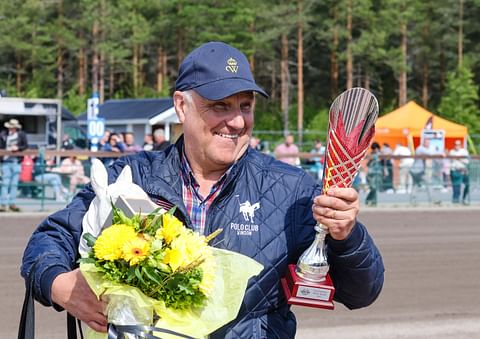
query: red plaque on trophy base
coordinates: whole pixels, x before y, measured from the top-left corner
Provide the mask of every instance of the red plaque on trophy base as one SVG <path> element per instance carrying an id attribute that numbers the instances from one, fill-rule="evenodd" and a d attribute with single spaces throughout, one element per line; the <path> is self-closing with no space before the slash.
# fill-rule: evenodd
<path id="1" fill-rule="evenodd" d="M 295 271 L 296 265 L 292 264 L 288 266 L 288 270 L 286 276 L 280 280 L 288 303 L 288 304 L 292 304 L 310 307 L 329 309 L 334 309 L 333 297 L 334 295 L 335 289 L 328 273 L 324 281 L 315 283 L 299 278 Z"/>

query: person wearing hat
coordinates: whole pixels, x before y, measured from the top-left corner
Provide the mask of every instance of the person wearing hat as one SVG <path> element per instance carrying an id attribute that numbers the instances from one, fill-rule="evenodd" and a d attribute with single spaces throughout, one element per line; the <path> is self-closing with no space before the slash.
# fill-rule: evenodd
<path id="1" fill-rule="evenodd" d="M 253 127 L 256 93 L 267 98 L 267 93 L 255 83 L 246 55 L 230 45 L 220 42 L 210 42 L 200 46 L 188 55 L 181 64 L 173 98 L 177 115 L 183 126 L 183 134 L 176 143 L 159 152 L 142 152 L 120 158 L 108 169 L 110 182 L 114 181 L 124 166 L 130 165 L 134 182 L 142 187 L 158 205 L 167 208 L 177 205 L 175 215 L 190 228 L 206 236 L 223 227 L 214 246 L 244 254 L 260 262 L 265 268 L 259 275 L 249 279 L 242 305 L 235 320 L 211 334 L 209 338 L 294 338 L 296 330 L 296 320 L 287 303 L 280 284 L 280 278 L 286 274 L 288 265 L 296 262 L 304 250 L 312 244 L 316 233 L 314 227 L 318 221 L 329 229 L 328 250 L 332 276 L 336 289 L 336 300 L 351 308 L 368 306 L 376 299 L 382 287 L 384 270 L 381 256 L 364 226 L 357 219 L 359 200 L 357 192 L 351 188 L 332 188 L 324 195 L 320 195 L 321 187 L 303 170 L 276 160 L 248 146 Z M 43 304 L 66 310 L 96 330 L 107 332 L 107 320 L 104 314 L 104 302 L 96 299 L 79 271 L 75 268 L 83 216 L 95 194 L 88 185 L 66 208 L 42 222 L 30 240 L 25 251 L 21 272 L 26 281 L 34 280 L 34 297 Z M 241 205 L 254 205 L 259 208 L 242 213 Z M 48 250 L 50 254 L 47 258 L 37 259 Z"/>
<path id="2" fill-rule="evenodd" d="M 11 211 L 17 212 L 21 209 L 14 203 L 16 202 L 18 185 L 21 167 L 21 164 L 23 157 L 10 154 L 1 157 L 2 167 L 2 179 L 0 205 L 0 212 Z M 28 143 L 26 135 L 21 129 L 21 125 L 17 119 L 11 119 L 3 124 L 8 129 L 0 134 L 0 149 L 12 152 L 17 152 L 22 151 L 28 148 Z"/>

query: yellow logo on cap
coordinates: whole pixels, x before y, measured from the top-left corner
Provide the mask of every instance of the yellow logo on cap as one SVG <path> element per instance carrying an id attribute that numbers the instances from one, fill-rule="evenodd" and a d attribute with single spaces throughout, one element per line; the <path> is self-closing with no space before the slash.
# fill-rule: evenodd
<path id="1" fill-rule="evenodd" d="M 225 69 L 226 69 L 227 72 L 237 73 L 238 69 L 237 61 L 235 59 L 231 58 L 230 57 L 227 61 L 227 65 Z"/>

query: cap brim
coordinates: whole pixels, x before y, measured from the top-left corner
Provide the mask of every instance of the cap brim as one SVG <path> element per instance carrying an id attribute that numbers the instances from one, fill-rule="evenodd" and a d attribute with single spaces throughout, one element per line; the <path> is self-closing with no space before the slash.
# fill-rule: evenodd
<path id="1" fill-rule="evenodd" d="M 256 92 L 267 98 L 269 97 L 267 93 L 261 88 L 254 83 L 250 81 L 244 79 L 238 78 L 229 78 L 215 81 L 193 88 L 198 94 L 205 98 L 209 100 L 219 100 L 233 95 L 241 92 L 252 91 Z"/>

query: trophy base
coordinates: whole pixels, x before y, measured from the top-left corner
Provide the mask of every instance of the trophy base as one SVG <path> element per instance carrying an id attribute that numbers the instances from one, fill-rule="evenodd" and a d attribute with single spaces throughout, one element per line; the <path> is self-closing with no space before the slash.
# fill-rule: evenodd
<path id="1" fill-rule="evenodd" d="M 296 265 L 290 264 L 287 273 L 285 277 L 280 280 L 288 303 L 289 304 L 318 308 L 330 309 L 334 309 L 333 297 L 335 289 L 329 275 L 327 274 L 326 279 L 319 283 L 313 283 L 300 278 L 295 272 Z"/>

